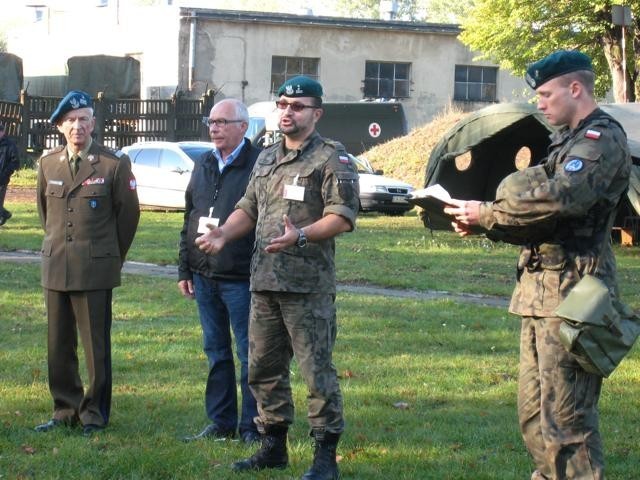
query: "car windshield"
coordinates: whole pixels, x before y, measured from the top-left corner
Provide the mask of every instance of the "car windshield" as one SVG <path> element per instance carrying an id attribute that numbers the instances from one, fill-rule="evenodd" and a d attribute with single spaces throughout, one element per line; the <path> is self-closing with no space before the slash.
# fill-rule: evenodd
<path id="1" fill-rule="evenodd" d="M 349 154 L 350 159 L 356 168 L 358 173 L 371 174 L 375 174 L 371 166 L 368 161 L 364 158 L 359 158 Z"/>
<path id="2" fill-rule="evenodd" d="M 200 159 L 205 153 L 211 151 L 213 147 L 211 147 L 204 145 L 180 145 L 181 150 L 183 150 L 191 159 L 195 161 Z"/>

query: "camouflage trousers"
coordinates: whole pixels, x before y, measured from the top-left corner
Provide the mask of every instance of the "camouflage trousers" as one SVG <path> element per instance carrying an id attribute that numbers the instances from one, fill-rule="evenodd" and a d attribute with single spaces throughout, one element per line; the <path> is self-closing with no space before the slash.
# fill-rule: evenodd
<path id="1" fill-rule="evenodd" d="M 584 371 L 559 342 L 558 332 L 562 319 L 523 317 L 521 330 L 519 383 L 518 392 L 518 414 L 521 431 L 527 448 L 534 460 L 538 471 L 546 478 L 556 480 L 604 480 L 604 464 L 602 444 L 598 428 L 598 412 L 597 405 L 601 390 L 602 378 Z"/>
<path id="2" fill-rule="evenodd" d="M 290 381 L 290 364 L 294 354 L 308 389 L 308 421 L 313 430 L 340 434 L 344 428 L 342 397 L 337 378 L 337 373 L 332 361 L 332 353 L 336 337 L 336 323 L 335 296 L 331 294 L 315 294 L 280 292 L 252 292 L 249 332 L 249 368 L 248 383 L 257 401 L 259 417 L 254 420 L 262 432 L 264 426 L 275 425 L 290 425 L 294 419 L 294 409 Z"/>

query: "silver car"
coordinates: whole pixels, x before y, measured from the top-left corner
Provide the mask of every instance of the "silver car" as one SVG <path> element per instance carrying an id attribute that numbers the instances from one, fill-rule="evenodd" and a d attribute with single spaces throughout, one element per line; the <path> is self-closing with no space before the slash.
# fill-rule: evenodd
<path id="1" fill-rule="evenodd" d="M 194 166 L 194 162 L 213 149 L 213 145 L 208 142 L 191 141 L 185 142 L 148 141 L 135 143 L 122 149 L 131 159 L 133 172 L 136 178 L 140 205 L 172 209 L 184 209 L 185 203 L 184 195 Z"/>

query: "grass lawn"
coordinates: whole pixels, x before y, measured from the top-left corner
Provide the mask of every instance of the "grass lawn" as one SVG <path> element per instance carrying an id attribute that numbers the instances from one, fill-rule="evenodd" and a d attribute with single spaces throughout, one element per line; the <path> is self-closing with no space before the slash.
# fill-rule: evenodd
<path id="1" fill-rule="evenodd" d="M 49 418 L 52 406 L 46 379 L 46 321 L 37 265 L 0 264 L 0 479 L 54 478 L 145 479 L 240 478 L 297 479 L 309 465 L 312 453 L 305 416 L 305 388 L 294 363 L 292 375 L 297 414 L 290 436 L 290 467 L 282 471 L 233 476 L 228 465 L 253 451 L 236 441 L 183 444 L 178 438 L 201 429 L 206 423 L 203 402 L 206 368 L 195 304 L 180 297 L 174 280 L 125 274 L 122 286 L 114 291 L 113 358 L 114 386 L 111 424 L 106 431 L 87 440 L 76 429 L 37 435 L 32 426 Z M 353 479 L 526 479 L 533 468 L 519 436 L 515 413 L 519 321 L 503 309 L 462 304 L 443 300 L 429 301 L 340 293 L 337 298 L 339 332 L 334 359 L 343 388 L 347 428 L 338 450 L 343 477 Z M 338 238 L 337 259 L 340 281 L 389 287 L 507 295 L 511 291 L 517 251 L 512 247 L 492 244 L 482 239 L 463 240 L 446 233 L 429 234 L 414 215 L 398 218 L 364 215 L 356 232 Z M 609 480 L 636 479 L 639 464 L 637 411 L 640 394 L 640 355 L 637 348 L 605 384 L 600 404 Z M 174 265 L 182 214 L 145 212 L 129 259 Z M 0 230 L 0 249 L 38 249 L 42 236 L 32 204 L 7 204 L 15 217 Z M 637 247 L 617 250 L 624 299 L 639 309 L 637 286 L 640 276 Z"/>

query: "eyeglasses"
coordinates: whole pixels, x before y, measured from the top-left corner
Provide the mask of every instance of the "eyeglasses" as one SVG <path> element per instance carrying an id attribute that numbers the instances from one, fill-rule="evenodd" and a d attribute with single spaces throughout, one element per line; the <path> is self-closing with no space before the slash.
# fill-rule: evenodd
<path id="1" fill-rule="evenodd" d="M 209 126 L 214 125 L 218 127 L 223 127 L 231 123 L 241 123 L 245 121 L 243 120 L 238 120 L 216 119 L 211 119 L 207 117 L 203 117 L 202 121 L 204 125 Z"/>
<path id="2" fill-rule="evenodd" d="M 275 102 L 277 108 L 281 110 L 286 110 L 289 106 L 293 112 L 300 112 L 307 108 L 316 109 L 320 107 L 312 105 L 306 105 L 302 103 L 298 102 L 294 102 L 290 103 L 284 100 L 280 100 Z"/>

